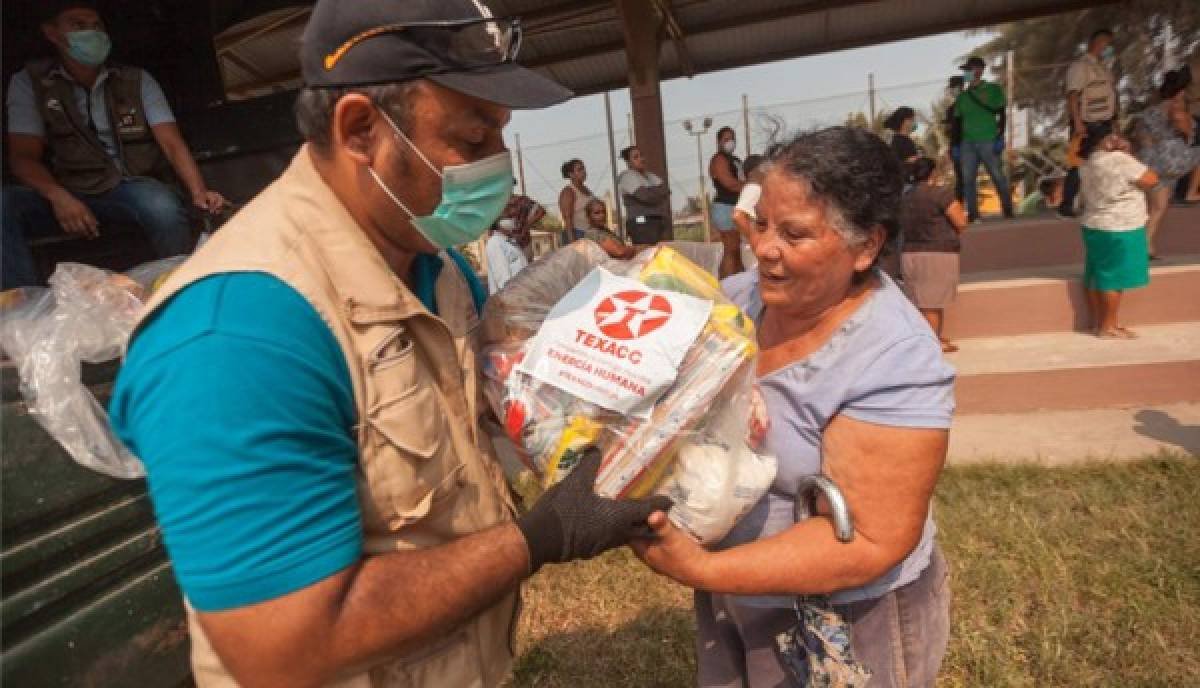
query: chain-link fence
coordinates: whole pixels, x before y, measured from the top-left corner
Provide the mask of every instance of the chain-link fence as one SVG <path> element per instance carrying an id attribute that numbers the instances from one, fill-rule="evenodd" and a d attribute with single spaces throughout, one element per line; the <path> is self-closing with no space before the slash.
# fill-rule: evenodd
<path id="1" fill-rule="evenodd" d="M 694 133 L 706 118 L 712 119 L 709 128 L 698 137 L 684 129 L 684 118 L 664 121 L 668 175 L 676 226 L 700 223 L 701 192 L 711 197 L 714 191 L 707 171 L 709 159 L 716 150 L 716 133 L 723 127 L 733 127 L 738 139 L 738 156 L 761 152 L 771 143 L 798 131 L 842 124 L 874 128 L 886 139 L 892 135 L 881 124 L 898 106 L 912 107 L 919 127 L 912 136 L 923 154 L 936 159 L 944 157 L 949 146 L 945 115 L 957 92 L 951 89 L 950 78 L 899 84 L 874 84 L 865 76 L 863 89 L 828 96 L 800 98 L 769 103 L 745 102 L 742 94 L 729 94 L 729 108 L 718 112 L 699 112 L 690 118 Z M 1057 88 L 1047 88 L 1045 83 L 1062 84 L 1070 62 L 1026 66 L 1017 58 L 1010 72 L 1006 59 L 995 60 L 987 78 L 1004 88 L 1010 105 L 1004 135 L 1009 149 L 1002 158 L 1016 201 L 1035 189 L 1040 178 L 1065 175 L 1068 139 L 1065 97 Z M 612 205 L 615 200 L 608 139 L 603 116 L 596 118 L 595 134 L 562 141 L 548 142 L 524 138 L 520 146 L 526 193 L 542 203 L 552 215 L 558 216 L 557 198 L 566 183 L 559 170 L 564 162 L 577 157 L 587 164 L 589 189 Z M 983 212 L 999 212 L 999 203 L 988 177 L 981 167 L 978 184 Z M 614 140 L 617 151 L 632 143 L 628 119 L 615 122 Z M 1118 75 L 1123 101 L 1149 96 L 1148 88 L 1134 89 Z M 780 93 L 803 93 L 803 84 L 781 84 Z M 1138 110 L 1134 102 L 1121 102 L 1122 113 Z M 618 173 L 625 166 L 618 157 Z"/>
<path id="2" fill-rule="evenodd" d="M 701 191 L 711 196 L 714 188 L 707 172 L 709 159 L 716 150 L 716 133 L 725 126 L 736 131 L 739 156 L 749 153 L 760 153 L 772 143 L 798 131 L 843 124 L 881 128 L 881 123 L 896 107 L 909 106 L 917 112 L 918 132 L 914 135 L 927 154 L 937 156 L 947 147 L 941 123 L 948 96 L 946 80 L 941 79 L 863 89 L 834 95 L 764 104 L 749 102 L 743 108 L 741 94 L 730 94 L 730 109 L 698 114 L 690 119 L 695 133 L 709 117 L 712 124 L 701 134 L 689 133 L 684 127 L 685 118 L 664 121 L 667 156 L 667 175 L 672 191 L 672 207 L 678 222 L 698 221 Z M 560 173 L 563 163 L 576 157 L 584 161 L 588 171 L 587 185 L 593 193 L 611 203 L 615 198 L 607 132 L 602 118 L 598 118 L 595 134 L 556 142 L 541 142 L 524 137 L 519 148 L 526 193 L 557 216 L 557 199 L 566 182 Z M 614 140 L 617 151 L 633 143 L 627 120 L 615 123 Z M 616 159 L 618 172 L 624 169 L 623 161 Z"/>

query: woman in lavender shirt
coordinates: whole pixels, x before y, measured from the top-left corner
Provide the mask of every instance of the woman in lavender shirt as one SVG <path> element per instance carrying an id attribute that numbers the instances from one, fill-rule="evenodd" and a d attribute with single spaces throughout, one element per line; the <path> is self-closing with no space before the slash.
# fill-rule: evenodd
<path id="1" fill-rule="evenodd" d="M 896 227 L 902 180 L 900 164 L 882 140 L 863 130 L 838 127 L 800 135 L 770 152 L 752 244 L 760 269 L 726 279 L 724 289 L 759 325 L 759 383 L 771 422 L 767 443 L 781 464 L 772 490 L 717 548 L 705 550 L 657 514 L 650 521 L 661 538 L 634 546 L 651 568 L 696 590 L 698 669 L 700 686 L 801 686 L 775 639 L 798 623 L 793 602 L 819 600 L 835 628 L 848 629 L 853 657 L 872 674 L 868 686 L 932 686 L 948 640 L 947 567 L 936 541 L 930 501 L 945 459 L 953 402 L 954 371 L 944 362 L 938 338 L 893 282 L 874 266 L 881 249 Z M 796 521 L 794 500 L 803 477 L 822 472 L 841 487 L 854 518 L 854 540 L 840 543 L 826 515 Z"/>

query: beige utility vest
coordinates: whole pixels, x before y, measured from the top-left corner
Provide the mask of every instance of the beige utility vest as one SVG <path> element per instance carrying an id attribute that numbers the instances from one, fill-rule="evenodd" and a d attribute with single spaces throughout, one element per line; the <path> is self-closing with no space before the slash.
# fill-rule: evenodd
<path id="1" fill-rule="evenodd" d="M 1080 94 L 1080 104 L 1082 119 L 1089 123 L 1110 121 L 1115 117 L 1117 104 L 1112 73 L 1102 64 L 1092 56 L 1086 55 L 1078 61 L 1076 66 L 1083 71 L 1086 81 Z"/>
<path id="2" fill-rule="evenodd" d="M 392 271 L 315 169 L 307 145 L 301 149 L 283 175 L 246 206 L 170 277 L 141 315 L 146 318 L 181 289 L 207 276 L 248 270 L 274 275 L 305 297 L 329 327 L 344 353 L 352 382 L 358 422 L 355 430 L 359 453 L 357 484 L 367 556 L 435 546 L 512 519 L 513 507 L 507 485 L 488 438 L 477 423 L 482 401 L 478 380 L 477 317 L 466 280 L 447 256 L 435 288 L 439 317 L 431 314 Z M 453 632 L 411 655 L 393 658 L 337 681 L 336 686 L 359 688 L 496 686 L 506 677 L 512 662 L 511 642 L 517 603 L 515 593 Z M 193 668 L 200 688 L 236 686 L 189 609 Z"/>

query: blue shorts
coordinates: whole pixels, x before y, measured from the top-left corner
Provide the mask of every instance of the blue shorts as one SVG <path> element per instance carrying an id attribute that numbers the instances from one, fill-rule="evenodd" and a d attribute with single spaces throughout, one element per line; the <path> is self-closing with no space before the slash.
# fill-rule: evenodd
<path id="1" fill-rule="evenodd" d="M 730 232 L 736 230 L 733 220 L 734 205 L 722 203 L 711 203 L 711 218 L 713 225 L 718 231 L 725 232 Z"/>

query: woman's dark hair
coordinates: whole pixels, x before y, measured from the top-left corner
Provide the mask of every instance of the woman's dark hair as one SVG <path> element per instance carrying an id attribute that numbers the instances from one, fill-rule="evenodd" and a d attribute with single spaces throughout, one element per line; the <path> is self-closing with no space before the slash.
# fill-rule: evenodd
<path id="1" fill-rule="evenodd" d="M 810 195 L 824 204 L 831 223 L 849 245 L 858 245 L 866 242 L 875 226 L 883 226 L 890 241 L 897 232 L 903 173 L 901 163 L 885 142 L 867 129 L 839 126 L 798 134 L 789 141 L 772 146 L 765 154 L 773 169 L 808 186 Z"/>
<path id="2" fill-rule="evenodd" d="M 1093 151 L 1113 132 L 1112 122 L 1108 121 L 1094 126 L 1089 134 L 1083 141 L 1080 146 L 1079 156 L 1084 159 L 1088 158 Z"/>
<path id="3" fill-rule="evenodd" d="M 884 122 L 885 127 L 893 131 L 899 131 L 904 122 L 909 119 L 915 118 L 915 112 L 911 107 L 903 106 L 894 110 Z"/>
<path id="4" fill-rule="evenodd" d="M 911 163 L 910 169 L 911 179 L 914 184 L 922 183 L 928 180 L 933 174 L 937 167 L 937 163 L 933 159 L 926 157 L 921 157 Z"/>
<path id="5" fill-rule="evenodd" d="M 1158 94 L 1161 100 L 1168 100 L 1174 97 L 1189 86 L 1191 81 L 1189 73 L 1185 73 L 1184 69 L 1176 69 L 1178 70 L 1168 71 L 1164 76 Z"/>
<path id="6" fill-rule="evenodd" d="M 576 165 L 583 165 L 583 160 L 576 158 L 572 158 L 561 165 L 561 174 L 564 179 L 569 179 Z"/>
<path id="7" fill-rule="evenodd" d="M 752 154 L 747 157 L 743 163 L 743 173 L 747 178 L 767 160 L 762 154 Z"/>
<path id="8" fill-rule="evenodd" d="M 620 158 L 628 164 L 630 160 L 632 152 L 638 147 L 636 146 L 628 146 L 620 151 Z"/>
<path id="9" fill-rule="evenodd" d="M 1111 30 L 1107 28 L 1100 28 L 1093 32 L 1089 38 L 1088 43 L 1089 46 L 1096 42 L 1096 40 L 1102 37 L 1113 38 L 1113 34 Z"/>
<path id="10" fill-rule="evenodd" d="M 727 126 L 723 126 L 717 130 L 716 135 L 716 141 L 719 147 L 723 135 L 727 132 L 732 135 L 736 136 L 735 130 L 731 127 Z"/>

